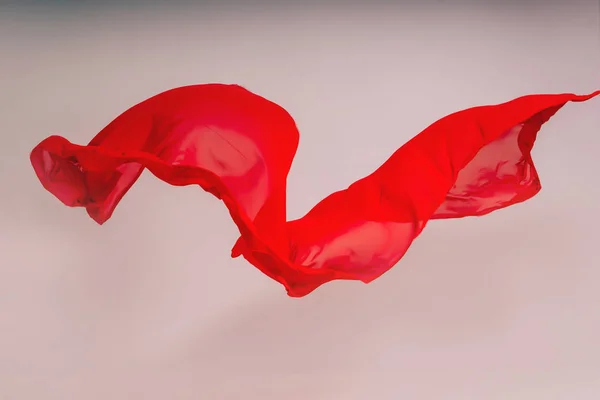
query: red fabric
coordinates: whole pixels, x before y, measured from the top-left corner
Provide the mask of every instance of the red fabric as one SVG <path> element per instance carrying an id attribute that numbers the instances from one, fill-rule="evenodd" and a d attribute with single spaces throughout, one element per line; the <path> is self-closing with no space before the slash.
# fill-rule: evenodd
<path id="1" fill-rule="evenodd" d="M 567 102 L 581 102 L 598 95 L 600 91 L 584 96 L 569 94 L 525 96 L 500 105 L 470 108 L 440 119 L 401 147 L 373 173 L 324 199 L 302 218 L 286 222 L 286 181 L 298 144 L 299 134 L 293 119 L 283 108 L 236 85 L 209 84 L 178 88 L 157 95 L 134 106 L 115 119 L 85 146 L 76 145 L 59 136 L 48 137 L 32 150 L 31 162 L 42 185 L 67 206 L 84 208 L 99 225 L 109 219 L 120 200 L 146 168 L 160 179 L 172 185 L 196 184 L 224 201 L 241 234 L 232 251 L 233 258 L 241 255 L 265 274 L 284 285 L 290 296 L 298 297 L 306 295 L 324 283 L 336 279 L 372 281 L 396 264 L 429 220 L 478 216 L 529 199 L 540 190 L 540 182 L 530 155 L 539 128 Z"/>

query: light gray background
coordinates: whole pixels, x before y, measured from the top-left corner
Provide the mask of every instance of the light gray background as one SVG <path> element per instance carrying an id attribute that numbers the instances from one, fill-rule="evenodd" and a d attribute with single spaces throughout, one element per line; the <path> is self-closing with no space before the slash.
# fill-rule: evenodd
<path id="1" fill-rule="evenodd" d="M 533 154 L 545 189 L 533 200 L 485 217 L 431 223 L 398 266 L 371 285 L 334 281 L 303 299 L 289 299 L 282 288 L 242 260 L 229 260 L 229 252 L 238 234 L 223 205 L 196 187 L 174 188 L 145 173 L 103 228 L 95 225 L 82 210 L 67 209 L 42 188 L 29 165 L 28 152 L 43 138 L 56 132 L 82 144 L 126 108 L 158 92 L 181 85 L 208 82 L 238 83 L 284 106 L 295 118 L 303 136 L 289 180 L 289 218 L 299 217 L 329 192 L 342 188 L 373 170 L 405 141 L 438 118 L 469 106 L 502 102 L 524 94 L 540 92 L 590 92 L 600 87 L 600 27 L 598 2 L 590 0 L 502 2 L 444 1 L 381 3 L 279 6 L 256 2 L 243 5 L 97 5 L 69 2 L 22 2 L 26 7 L 0 3 L 0 179 L 0 400 L 210 399 L 365 400 L 545 399 L 586 400 L 600 398 L 600 266 L 598 262 L 600 100 L 566 107 L 544 127 Z"/>

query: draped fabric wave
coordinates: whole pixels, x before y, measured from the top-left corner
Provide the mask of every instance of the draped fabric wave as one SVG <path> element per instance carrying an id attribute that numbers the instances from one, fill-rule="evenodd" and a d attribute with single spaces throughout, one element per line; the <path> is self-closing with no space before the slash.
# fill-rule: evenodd
<path id="1" fill-rule="evenodd" d="M 207 84 L 176 88 L 154 96 L 128 109 L 103 129 L 86 145 L 77 145 L 60 136 L 49 136 L 31 151 L 31 163 L 43 187 L 68 206 L 85 208 L 92 219 L 101 224 L 108 220 L 122 198 L 146 169 L 166 183 L 178 186 L 197 185 L 223 201 L 241 234 L 232 250 L 232 257 L 242 256 L 261 271 L 284 286 L 291 297 L 305 296 L 326 282 L 337 279 L 358 280 L 367 283 L 379 277 L 398 262 L 429 220 L 479 216 L 527 200 L 540 191 L 540 181 L 531 157 L 531 151 L 541 126 L 568 102 L 582 102 L 598 95 L 600 91 L 587 95 L 563 94 L 527 95 L 499 105 L 474 107 L 447 116 L 435 122 L 398 149 L 378 169 L 344 189 L 326 197 L 299 220 L 286 221 L 286 180 L 299 142 L 299 133 L 292 117 L 280 106 L 237 85 Z"/>

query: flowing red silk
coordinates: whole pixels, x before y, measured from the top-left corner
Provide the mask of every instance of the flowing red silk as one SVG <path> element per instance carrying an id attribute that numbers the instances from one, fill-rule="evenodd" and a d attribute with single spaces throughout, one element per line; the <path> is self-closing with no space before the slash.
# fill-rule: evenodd
<path id="1" fill-rule="evenodd" d="M 583 102 L 597 95 L 600 91 L 582 96 L 571 94 L 529 95 L 499 105 L 475 107 L 449 115 L 434 123 L 401 147 L 374 172 L 324 199 L 300 219 L 286 222 L 286 181 L 298 144 L 299 134 L 293 119 L 283 108 L 237 85 L 207 84 L 172 89 L 145 100 L 124 112 L 96 135 L 87 146 L 76 145 L 59 136 L 49 136 L 31 151 L 31 163 L 42 185 L 68 207 L 85 207 L 91 218 L 101 225 L 110 218 L 117 204 L 146 168 L 162 181 L 178 186 L 197 184 L 224 202 L 241 234 L 232 251 L 232 257 L 242 256 L 266 275 L 284 285 L 291 297 L 305 296 L 324 283 L 337 279 L 359 280 L 367 283 L 379 277 L 399 261 L 429 220 L 478 216 L 527 200 L 541 190 L 540 182 L 530 154 L 540 127 L 568 102 Z"/>

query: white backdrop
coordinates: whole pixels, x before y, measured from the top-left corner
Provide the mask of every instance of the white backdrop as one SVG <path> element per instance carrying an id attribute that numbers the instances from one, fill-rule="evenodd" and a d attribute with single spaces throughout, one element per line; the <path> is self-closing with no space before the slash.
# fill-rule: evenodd
<path id="1" fill-rule="evenodd" d="M 542 399 L 589 400 L 600 397 L 600 266 L 598 262 L 600 100 L 564 107 L 543 129 L 533 152 L 544 190 L 530 201 L 481 218 L 432 222 L 398 265 L 374 283 L 333 282 L 302 299 L 288 299 L 283 289 L 244 261 L 228 259 L 237 232 L 222 204 L 196 187 L 172 188 L 145 172 L 103 228 L 98 226 L 80 209 L 67 209 L 41 187 L 29 163 L 28 152 L 43 138 L 55 132 L 83 144 L 121 111 L 153 94 L 176 86 L 209 82 L 238 83 L 284 106 L 296 120 L 303 136 L 289 181 L 289 218 L 299 217 L 326 195 L 371 172 L 404 142 L 441 116 L 470 106 L 503 102 L 527 93 L 590 92 L 600 88 L 600 9 L 595 0 L 499 2 L 426 1 L 415 4 L 321 5 L 271 6 L 265 2 L 219 7 L 203 5 L 76 5 L 65 2 L 24 2 L 30 6 L 0 5 L 0 400 L 240 399 L 334 400 L 451 400 Z"/>

